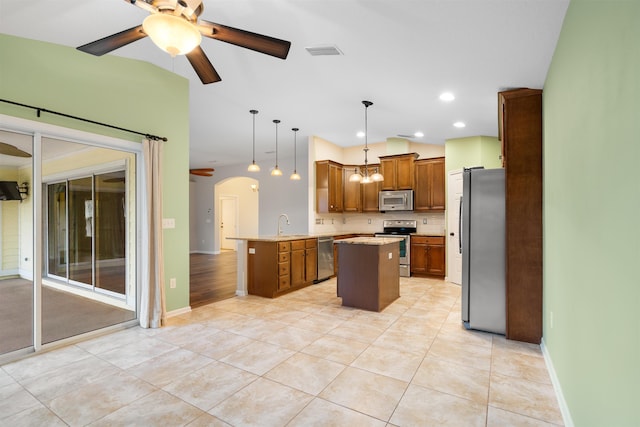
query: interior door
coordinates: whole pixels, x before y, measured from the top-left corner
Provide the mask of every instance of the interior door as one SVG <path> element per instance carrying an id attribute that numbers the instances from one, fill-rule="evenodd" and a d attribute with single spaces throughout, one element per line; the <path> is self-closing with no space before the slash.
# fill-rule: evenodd
<path id="1" fill-rule="evenodd" d="M 448 267 L 448 273 L 447 277 L 449 282 L 460 284 L 462 283 L 462 255 L 460 249 L 459 222 L 460 201 L 463 189 L 463 180 L 462 169 L 458 170 L 449 171 L 448 180 L 447 211 L 447 220 L 449 233 L 448 236 L 447 253 Z"/>
<path id="2" fill-rule="evenodd" d="M 223 250 L 236 250 L 236 241 L 234 240 L 227 239 L 227 237 L 237 237 L 237 223 L 236 219 L 237 215 L 237 199 L 233 197 L 224 197 L 220 199 L 221 211 L 220 237 L 221 235 L 220 248 Z"/>

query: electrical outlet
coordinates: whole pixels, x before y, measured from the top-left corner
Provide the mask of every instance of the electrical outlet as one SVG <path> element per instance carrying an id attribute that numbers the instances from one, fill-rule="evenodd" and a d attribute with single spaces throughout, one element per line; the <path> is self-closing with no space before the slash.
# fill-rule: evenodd
<path id="1" fill-rule="evenodd" d="M 371 220 L 370 217 L 368 220 L 368 224 L 371 224 Z"/>
<path id="2" fill-rule="evenodd" d="M 427 218 L 423 218 L 423 219 L 422 223 L 425 224 L 427 224 Z"/>
<path id="3" fill-rule="evenodd" d="M 389 254 L 388 252 L 388 259 L 392 259 L 393 258 L 392 253 L 391 251 Z"/>
<path id="4" fill-rule="evenodd" d="M 175 289 L 176 287 L 176 278 L 170 278 L 170 287 L 171 289 Z"/>

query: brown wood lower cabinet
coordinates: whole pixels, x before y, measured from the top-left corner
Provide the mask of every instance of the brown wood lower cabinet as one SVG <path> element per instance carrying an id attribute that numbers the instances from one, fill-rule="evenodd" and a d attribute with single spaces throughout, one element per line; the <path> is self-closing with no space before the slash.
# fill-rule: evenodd
<path id="1" fill-rule="evenodd" d="M 272 298 L 291 291 L 310 285 L 317 277 L 317 239 L 304 239 L 300 240 L 274 242 L 272 241 L 248 241 L 247 268 L 247 286 L 249 294 Z"/>
<path id="2" fill-rule="evenodd" d="M 445 239 L 441 236 L 411 236 L 410 251 L 410 267 L 412 275 L 421 276 L 430 276 L 445 277 Z"/>

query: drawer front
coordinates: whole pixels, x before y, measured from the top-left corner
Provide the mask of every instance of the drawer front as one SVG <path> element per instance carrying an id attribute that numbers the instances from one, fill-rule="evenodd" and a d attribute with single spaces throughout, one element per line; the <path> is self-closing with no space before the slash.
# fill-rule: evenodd
<path id="1" fill-rule="evenodd" d="M 305 249 L 305 242 L 306 241 L 302 240 L 291 241 L 291 250 L 301 250 Z"/>
<path id="2" fill-rule="evenodd" d="M 412 236 L 411 239 L 411 243 L 421 244 L 434 245 L 444 245 L 445 241 L 444 237 L 438 236 Z"/>
<path id="3" fill-rule="evenodd" d="M 290 288 L 290 276 L 288 275 L 284 276 L 280 276 L 279 278 L 278 285 L 278 290 L 281 290 Z"/>
<path id="4" fill-rule="evenodd" d="M 317 239 L 307 239 L 305 242 L 305 248 L 313 248 L 317 247 Z"/>
<path id="5" fill-rule="evenodd" d="M 279 242 L 278 245 L 278 251 L 281 252 L 289 251 L 290 249 L 290 242 L 286 241 L 288 242 Z"/>
<path id="6" fill-rule="evenodd" d="M 288 262 L 290 261 L 290 252 L 280 252 L 278 255 L 278 261 L 279 263 Z"/>
<path id="7" fill-rule="evenodd" d="M 287 262 L 283 263 L 279 263 L 278 266 L 279 276 L 288 275 L 289 273 L 290 268 L 290 264 Z"/>

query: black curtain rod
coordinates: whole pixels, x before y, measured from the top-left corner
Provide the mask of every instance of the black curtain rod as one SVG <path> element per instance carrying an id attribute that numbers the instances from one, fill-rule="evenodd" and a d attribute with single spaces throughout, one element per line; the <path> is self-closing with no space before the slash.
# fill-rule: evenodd
<path id="1" fill-rule="evenodd" d="M 42 111 L 44 112 L 60 116 L 101 126 L 110 128 L 135 134 L 140 135 L 152 140 L 156 140 L 167 141 L 167 138 L 145 133 L 140 132 L 100 122 L 71 115 L 50 110 L 46 109 L 47 108 L 36 107 L 4 99 L 0 99 L 1 102 L 32 109 L 37 111 L 37 117 L 40 117 Z"/>

